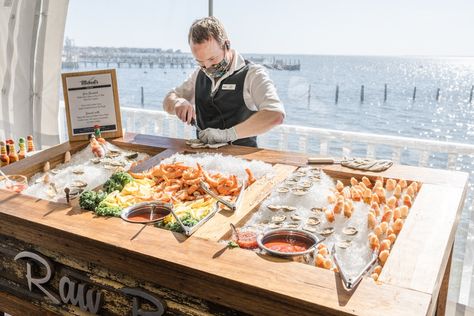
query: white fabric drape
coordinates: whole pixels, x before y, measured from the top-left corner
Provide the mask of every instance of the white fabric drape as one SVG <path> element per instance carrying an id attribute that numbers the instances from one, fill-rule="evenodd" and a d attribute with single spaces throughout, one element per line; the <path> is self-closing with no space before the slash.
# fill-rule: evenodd
<path id="1" fill-rule="evenodd" d="M 1 107 L 0 118 L 0 139 L 11 138 L 16 139 L 30 135 L 34 135 L 38 147 L 55 145 L 59 142 L 58 127 L 59 82 L 64 31 L 68 4 L 68 0 L 0 0 L 0 103 Z"/>

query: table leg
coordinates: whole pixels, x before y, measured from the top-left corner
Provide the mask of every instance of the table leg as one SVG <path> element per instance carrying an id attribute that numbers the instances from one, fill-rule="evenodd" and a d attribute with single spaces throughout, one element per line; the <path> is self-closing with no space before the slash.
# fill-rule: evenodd
<path id="1" fill-rule="evenodd" d="M 436 316 L 444 316 L 446 311 L 447 297 L 449 285 L 449 280 L 452 260 L 453 250 L 454 247 L 452 245 L 448 261 L 446 267 L 442 282 L 440 288 L 438 297 L 437 302 Z"/>

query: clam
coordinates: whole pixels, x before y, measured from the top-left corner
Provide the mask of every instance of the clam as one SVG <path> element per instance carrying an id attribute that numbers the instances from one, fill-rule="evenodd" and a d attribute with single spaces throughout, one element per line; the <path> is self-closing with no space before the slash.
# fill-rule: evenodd
<path id="1" fill-rule="evenodd" d="M 286 218 L 286 216 L 284 215 L 277 215 L 272 217 L 272 222 L 276 223 L 280 223 L 284 221 Z"/>
<path id="2" fill-rule="evenodd" d="M 84 174 L 84 169 L 82 168 L 77 168 L 75 169 L 74 170 L 73 168 L 72 173 L 77 174 Z"/>
<path id="3" fill-rule="evenodd" d="M 307 219 L 306 225 L 313 226 L 319 225 L 321 221 L 317 218 L 315 217 L 311 217 Z"/>
<path id="4" fill-rule="evenodd" d="M 316 228 L 311 226 L 306 225 L 302 227 L 302 229 L 308 231 L 312 233 L 315 233 L 316 232 Z"/>
<path id="5" fill-rule="evenodd" d="M 358 233 L 358 232 L 357 228 L 356 228 L 352 226 L 348 226 L 348 227 L 343 228 L 342 232 L 346 235 L 352 236 Z"/>
<path id="6" fill-rule="evenodd" d="M 338 241 L 336 244 L 337 247 L 344 249 L 349 248 L 347 247 L 351 246 L 351 241 L 349 240 L 341 240 L 343 241 Z"/>
<path id="7" fill-rule="evenodd" d="M 297 214 L 293 214 L 289 217 L 293 220 L 296 221 L 301 221 L 303 217 Z"/>
<path id="8" fill-rule="evenodd" d="M 268 228 L 273 229 L 280 228 L 282 225 L 281 221 L 280 223 L 273 223 L 273 222 L 269 224 L 268 227 Z"/>
<path id="9" fill-rule="evenodd" d="M 280 206 L 283 211 L 296 211 L 297 208 L 293 206 L 283 205 Z"/>
<path id="10" fill-rule="evenodd" d="M 71 187 L 75 187 L 82 188 L 87 186 L 87 182 L 80 180 L 75 180 L 71 185 Z"/>
<path id="11" fill-rule="evenodd" d="M 298 222 L 293 222 L 291 223 L 287 223 L 285 226 L 288 228 L 298 228 L 299 224 Z"/>
<path id="12" fill-rule="evenodd" d="M 309 192 L 308 190 L 300 187 L 295 187 L 297 188 L 294 188 L 290 191 L 295 195 L 300 196 L 305 195 Z"/>
<path id="13" fill-rule="evenodd" d="M 282 193 L 288 193 L 290 189 L 287 187 L 278 187 L 277 190 L 277 192 Z"/>
<path id="14" fill-rule="evenodd" d="M 276 205 L 270 204 L 266 206 L 268 207 L 267 208 L 273 211 L 276 211 L 281 209 L 282 207 L 280 205 Z"/>
<path id="15" fill-rule="evenodd" d="M 324 228 L 320 231 L 318 233 L 323 236 L 327 236 L 331 235 L 334 231 L 334 227 L 329 226 Z"/>

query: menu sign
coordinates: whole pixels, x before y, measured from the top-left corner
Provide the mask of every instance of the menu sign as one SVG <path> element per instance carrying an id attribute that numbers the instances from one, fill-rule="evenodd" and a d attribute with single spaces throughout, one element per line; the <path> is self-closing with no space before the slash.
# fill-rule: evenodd
<path id="1" fill-rule="evenodd" d="M 118 137 L 122 136 L 121 118 L 118 96 L 116 74 L 114 69 L 84 72 L 66 73 L 62 74 L 63 89 L 65 102 L 69 136 L 69 140 L 87 140 L 89 134 L 94 133 L 94 126 L 100 126 L 103 137 Z"/>

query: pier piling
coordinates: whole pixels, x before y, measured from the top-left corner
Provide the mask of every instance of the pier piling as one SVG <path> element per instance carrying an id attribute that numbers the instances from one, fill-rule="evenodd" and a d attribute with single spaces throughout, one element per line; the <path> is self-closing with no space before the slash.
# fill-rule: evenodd
<path id="1" fill-rule="evenodd" d="M 415 85 L 413 92 L 412 101 L 415 101 L 416 97 L 416 91 L 417 89 Z"/>
<path id="2" fill-rule="evenodd" d="M 338 104 L 339 94 L 339 85 L 336 85 L 335 101 L 335 104 Z"/>
<path id="3" fill-rule="evenodd" d="M 387 100 L 387 85 L 385 82 L 384 89 L 384 102 L 388 101 Z"/>
<path id="4" fill-rule="evenodd" d="M 474 85 L 472 85 L 471 88 L 470 92 L 469 103 L 471 103 L 473 98 L 474 89 Z"/>
<path id="5" fill-rule="evenodd" d="M 141 107 L 144 108 L 144 88 L 145 87 L 141 86 Z"/>
<path id="6" fill-rule="evenodd" d="M 437 89 L 436 97 L 436 101 L 439 101 L 440 93 L 440 88 Z"/>
<path id="7" fill-rule="evenodd" d="M 309 84 L 308 91 L 308 100 L 307 104 L 309 110 L 310 107 L 311 95 L 311 84 Z"/>
<path id="8" fill-rule="evenodd" d="M 361 86 L 360 98 L 360 102 L 363 103 L 364 101 L 364 85 Z"/>

